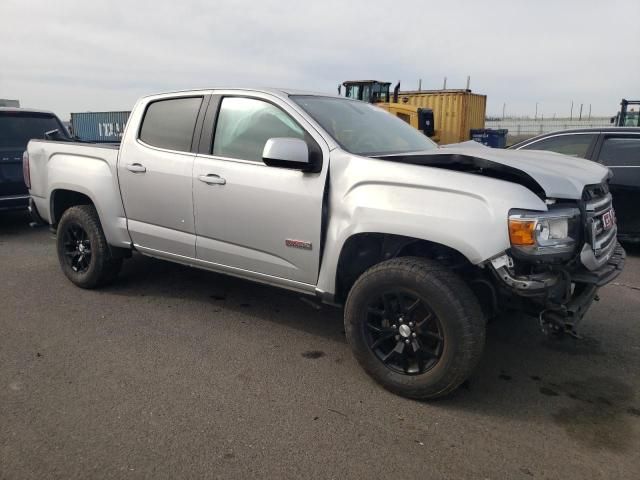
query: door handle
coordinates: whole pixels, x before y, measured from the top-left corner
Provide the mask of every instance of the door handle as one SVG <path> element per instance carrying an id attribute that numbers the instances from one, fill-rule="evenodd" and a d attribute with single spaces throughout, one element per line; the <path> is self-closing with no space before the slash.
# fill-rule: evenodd
<path id="1" fill-rule="evenodd" d="M 226 184 L 226 180 L 218 175 L 214 174 L 208 174 L 206 175 L 199 175 L 198 178 L 201 181 L 205 183 L 210 184 L 224 185 Z"/>
<path id="2" fill-rule="evenodd" d="M 126 167 L 129 171 L 136 173 L 142 173 L 146 172 L 146 167 L 139 163 L 134 163 L 132 164 L 127 164 Z"/>

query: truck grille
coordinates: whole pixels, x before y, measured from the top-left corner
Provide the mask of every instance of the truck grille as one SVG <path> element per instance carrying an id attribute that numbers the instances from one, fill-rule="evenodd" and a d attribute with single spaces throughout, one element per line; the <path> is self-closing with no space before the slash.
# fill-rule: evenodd
<path id="1" fill-rule="evenodd" d="M 584 193 L 586 220 L 586 240 L 592 247 L 595 257 L 599 259 L 611 253 L 615 247 L 616 241 L 617 227 L 615 223 L 615 218 L 612 207 L 612 198 L 610 193 L 606 184 L 586 186 Z"/>

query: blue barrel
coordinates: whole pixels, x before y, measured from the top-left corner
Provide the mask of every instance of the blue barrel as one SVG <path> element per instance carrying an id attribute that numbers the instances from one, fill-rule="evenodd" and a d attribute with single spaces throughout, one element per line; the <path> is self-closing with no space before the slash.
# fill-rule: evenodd
<path id="1" fill-rule="evenodd" d="M 506 140 L 508 129 L 471 129 L 470 132 L 471 139 L 484 145 L 494 148 L 506 148 Z"/>
<path id="2" fill-rule="evenodd" d="M 103 143 L 120 143 L 126 123 L 130 115 L 130 111 L 117 111 L 115 112 L 91 112 L 71 113 L 71 126 L 72 134 L 76 136 L 83 141 Z"/>

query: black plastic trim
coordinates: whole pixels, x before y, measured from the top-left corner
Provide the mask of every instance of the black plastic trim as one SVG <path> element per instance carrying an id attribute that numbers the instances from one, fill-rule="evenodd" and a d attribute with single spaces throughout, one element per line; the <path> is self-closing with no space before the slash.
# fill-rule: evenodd
<path id="1" fill-rule="evenodd" d="M 198 153 L 208 155 L 210 155 L 212 151 L 213 137 L 222 96 L 217 94 L 215 94 L 210 96 L 210 98 L 204 118 L 199 142 Z"/>
<path id="2" fill-rule="evenodd" d="M 196 120 L 194 131 L 191 144 L 191 153 L 199 153 L 199 147 L 202 134 L 203 122 L 208 105 L 210 101 L 211 95 L 205 95 L 202 102 L 197 115 Z"/>

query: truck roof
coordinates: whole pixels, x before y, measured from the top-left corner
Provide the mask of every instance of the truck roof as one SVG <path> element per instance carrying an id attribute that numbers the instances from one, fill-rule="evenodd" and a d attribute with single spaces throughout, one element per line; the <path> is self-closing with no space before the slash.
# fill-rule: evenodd
<path id="1" fill-rule="evenodd" d="M 339 98 L 346 98 L 335 94 L 324 92 L 318 92 L 294 89 L 284 88 L 258 87 L 212 87 L 208 88 L 203 88 L 179 90 L 164 92 L 160 92 L 153 94 L 145 95 L 143 98 L 180 93 L 195 93 L 208 92 L 214 90 L 224 90 L 247 91 L 266 93 L 281 97 L 287 97 L 293 95 L 298 95 L 319 96 Z"/>
<path id="2" fill-rule="evenodd" d="M 35 109 L 31 109 L 18 107 L 0 107 L 0 112 L 7 112 L 30 113 L 34 113 L 49 114 L 53 116 L 57 116 L 54 112 L 46 110 Z"/>

